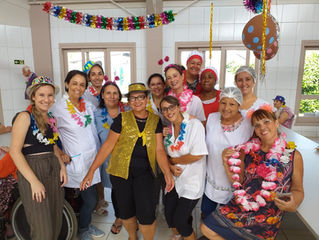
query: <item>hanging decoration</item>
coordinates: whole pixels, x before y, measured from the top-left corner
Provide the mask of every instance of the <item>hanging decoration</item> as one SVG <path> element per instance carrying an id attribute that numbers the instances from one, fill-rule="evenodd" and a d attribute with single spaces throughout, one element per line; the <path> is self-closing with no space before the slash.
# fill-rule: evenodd
<path id="1" fill-rule="evenodd" d="M 209 46 L 209 58 L 211 62 L 212 52 L 212 35 L 213 19 L 213 3 L 211 3 L 211 8 L 210 23 L 210 31 Z"/>
<path id="2" fill-rule="evenodd" d="M 268 16 L 267 9 L 267 0 L 264 0 L 263 5 L 263 15 L 262 13 L 263 19 L 262 37 L 262 52 L 261 67 L 261 75 L 262 79 L 264 78 L 266 70 L 265 62 L 266 60 L 266 36 L 267 20 Z"/>
<path id="3" fill-rule="evenodd" d="M 163 12 L 159 14 L 151 14 L 146 16 L 116 17 L 106 17 L 99 15 L 92 15 L 87 13 L 77 12 L 71 9 L 66 8 L 61 6 L 54 5 L 50 2 L 46 2 L 43 7 L 43 11 L 56 17 L 67 21 L 71 23 L 77 24 L 93 28 L 111 30 L 123 31 L 127 31 L 145 29 L 154 28 L 159 26 L 168 24 L 174 21 L 174 14 L 172 10 Z"/>
<path id="4" fill-rule="evenodd" d="M 263 8 L 263 0 L 244 0 L 243 3 L 244 5 L 248 10 L 253 12 L 254 13 L 258 14 L 262 12 Z"/>

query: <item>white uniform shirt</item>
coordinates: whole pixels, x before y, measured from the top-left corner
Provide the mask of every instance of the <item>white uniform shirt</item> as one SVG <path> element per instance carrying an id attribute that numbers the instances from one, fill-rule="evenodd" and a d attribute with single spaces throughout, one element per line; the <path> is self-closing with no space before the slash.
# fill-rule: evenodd
<path id="1" fill-rule="evenodd" d="M 242 114 L 242 115 L 246 116 L 247 112 L 252 109 L 256 111 L 257 110 L 258 110 L 261 105 L 266 104 L 270 104 L 264 100 L 260 98 L 257 98 L 255 102 L 253 104 L 249 109 L 244 109 L 240 110 Z"/>
<path id="2" fill-rule="evenodd" d="M 211 200 L 215 202 L 225 204 L 231 199 L 233 195 L 232 188 L 231 184 L 228 178 L 222 162 L 222 151 L 226 148 L 247 142 L 251 137 L 253 132 L 253 128 L 249 120 L 244 118 L 239 127 L 231 132 L 224 132 L 221 125 L 221 114 L 218 112 L 209 114 L 206 126 L 206 142 L 208 150 L 207 165 L 207 175 L 205 191 L 205 195 Z"/>
<path id="3" fill-rule="evenodd" d="M 187 105 L 186 112 L 194 116 L 201 121 L 205 121 L 206 119 L 202 102 L 199 97 L 198 97 L 194 95 L 193 94 L 192 99 Z"/>
<path id="4" fill-rule="evenodd" d="M 92 94 L 89 89 L 89 86 L 85 91 L 83 95 L 83 97 L 86 102 L 90 102 L 95 108 L 97 108 L 99 104 L 99 101 L 97 97 L 93 95 Z"/>
<path id="5" fill-rule="evenodd" d="M 92 120 L 90 124 L 86 127 L 79 126 L 76 121 L 72 118 L 67 106 L 66 99 L 68 99 L 68 95 L 64 95 L 63 98 L 56 102 L 50 110 L 57 119 L 57 127 L 60 135 L 59 136 L 63 146 L 63 150 L 71 159 L 71 163 L 66 165 L 66 168 L 68 176 L 68 182 L 65 187 L 75 188 L 79 188 L 81 182 L 87 173 L 98 151 L 98 144 L 99 142 L 97 133 L 94 122 L 94 116 L 93 111 L 95 106 L 85 101 L 86 113 L 80 112 L 75 108 L 77 115 L 81 117 L 82 122 L 85 123 L 85 119 L 84 115 L 89 114 Z M 98 169 L 94 174 L 92 185 L 100 182 L 100 173 Z"/>
<path id="6" fill-rule="evenodd" d="M 179 177 L 175 177 L 175 188 L 178 196 L 193 200 L 198 199 L 202 196 L 204 189 L 205 178 L 206 172 L 206 156 L 204 156 L 199 160 L 189 164 L 177 164 L 175 165 L 183 169 L 181 174 Z M 189 120 L 189 113 L 183 113 L 184 118 L 183 123 L 186 123 L 184 138 L 182 147 L 178 150 L 172 151 L 171 147 L 173 144 L 178 142 L 178 135 L 175 139 L 174 132 L 174 128 L 172 124 L 172 135 L 169 140 L 173 143 L 165 147 L 167 152 L 170 157 L 179 157 L 188 154 L 195 155 L 206 155 L 208 154 L 205 141 L 205 130 L 202 124 L 198 119 L 194 118 Z M 166 143 L 166 139 L 165 137 L 164 143 Z"/>

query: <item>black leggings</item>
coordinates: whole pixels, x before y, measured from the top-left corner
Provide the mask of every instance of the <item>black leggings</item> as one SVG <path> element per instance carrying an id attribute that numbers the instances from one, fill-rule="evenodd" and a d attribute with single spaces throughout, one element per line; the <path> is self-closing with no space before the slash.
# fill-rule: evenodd
<path id="1" fill-rule="evenodd" d="M 193 200 L 181 197 L 180 199 L 175 189 L 175 187 L 172 191 L 166 194 L 164 199 L 165 209 L 165 217 L 168 224 L 169 228 L 176 228 L 180 234 L 184 237 L 187 237 L 191 235 L 193 231 L 192 224 L 189 220 L 191 217 L 192 212 L 194 208 L 199 200 L 200 199 Z"/>

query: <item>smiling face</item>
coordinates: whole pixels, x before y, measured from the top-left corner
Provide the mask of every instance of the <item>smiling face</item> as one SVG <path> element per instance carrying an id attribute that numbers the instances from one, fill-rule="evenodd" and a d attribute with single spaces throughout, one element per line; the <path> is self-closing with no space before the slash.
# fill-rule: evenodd
<path id="1" fill-rule="evenodd" d="M 146 107 L 148 99 L 147 98 L 146 94 L 142 92 L 133 92 L 129 94 L 128 101 L 129 105 L 133 111 L 134 112 L 139 112 L 146 111 Z"/>
<path id="2" fill-rule="evenodd" d="M 236 77 L 235 82 L 237 86 L 241 91 L 243 95 L 244 96 L 253 92 L 253 90 L 255 83 L 253 77 L 247 72 L 240 72 Z"/>
<path id="3" fill-rule="evenodd" d="M 201 69 L 202 63 L 202 61 L 201 60 L 197 58 L 192 58 L 194 59 L 189 60 L 186 65 L 187 69 L 188 72 L 192 75 L 199 75 Z"/>
<path id="4" fill-rule="evenodd" d="M 75 74 L 71 79 L 69 83 L 66 83 L 66 87 L 68 90 L 68 94 L 70 98 L 74 99 L 78 99 L 84 94 L 86 87 L 86 79 L 82 76 L 78 74 Z"/>
<path id="5" fill-rule="evenodd" d="M 209 71 L 205 71 L 201 76 L 200 85 L 202 90 L 206 92 L 209 92 L 213 90 L 216 83 L 216 79 L 215 75 L 211 72 Z"/>
<path id="6" fill-rule="evenodd" d="M 283 104 L 282 102 L 278 100 L 274 100 L 274 103 L 273 104 L 275 108 L 279 109 Z"/>
<path id="7" fill-rule="evenodd" d="M 156 77 L 153 77 L 150 81 L 149 87 L 152 95 L 158 97 L 162 97 L 164 93 L 165 87 L 165 85 L 160 77 L 154 76 Z"/>
<path id="8" fill-rule="evenodd" d="M 53 89 L 55 88 L 50 85 L 45 85 L 41 86 L 32 94 L 31 99 L 34 103 L 36 108 L 41 111 L 43 112 L 47 112 L 53 104 L 54 102 L 55 90 Z"/>
<path id="9" fill-rule="evenodd" d="M 253 119 L 253 122 L 252 122 L 254 129 L 255 133 L 260 139 L 262 143 L 265 142 L 274 142 L 275 140 L 278 136 L 278 130 L 279 124 L 278 120 L 275 120 L 265 117 L 261 119 Z"/>
<path id="10" fill-rule="evenodd" d="M 180 107 L 178 105 L 170 103 L 166 101 L 162 101 L 161 106 L 161 111 L 164 117 L 172 123 L 173 123 L 180 119 L 181 115 L 180 114 Z"/>
<path id="11" fill-rule="evenodd" d="M 107 85 L 109 86 L 105 87 L 103 95 L 101 96 L 104 101 L 105 105 L 107 108 L 111 108 L 117 106 L 118 106 L 119 100 L 119 93 L 118 89 L 115 86 L 111 85 Z"/>
<path id="12" fill-rule="evenodd" d="M 173 92 L 177 92 L 179 93 L 183 91 L 183 83 L 184 75 L 179 73 L 175 68 L 169 68 L 166 72 L 165 74 L 167 83 L 170 88 L 171 88 Z"/>
<path id="13" fill-rule="evenodd" d="M 236 117 L 239 111 L 239 109 L 240 105 L 232 98 L 224 97 L 220 100 L 219 107 L 219 111 L 223 120 L 227 120 L 230 121 L 238 119 Z"/>
<path id="14" fill-rule="evenodd" d="M 89 80 L 90 80 L 93 86 L 94 87 L 96 88 L 100 88 L 102 85 L 104 79 L 104 75 L 102 70 L 99 66 L 95 65 L 97 66 L 93 66 L 90 70 L 89 76 Z"/>

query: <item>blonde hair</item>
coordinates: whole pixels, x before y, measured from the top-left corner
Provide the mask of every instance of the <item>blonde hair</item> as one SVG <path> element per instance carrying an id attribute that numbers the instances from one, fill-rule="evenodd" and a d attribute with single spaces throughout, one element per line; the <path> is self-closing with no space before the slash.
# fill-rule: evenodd
<path id="1" fill-rule="evenodd" d="M 44 119 L 40 111 L 36 108 L 35 103 L 33 99 L 37 90 L 41 87 L 46 85 L 50 85 L 54 90 L 54 88 L 52 85 L 48 84 L 36 84 L 30 91 L 30 99 L 32 106 L 32 113 L 36 122 L 36 124 L 38 128 L 44 136 L 47 129 L 47 123 Z"/>

